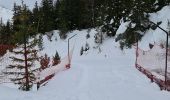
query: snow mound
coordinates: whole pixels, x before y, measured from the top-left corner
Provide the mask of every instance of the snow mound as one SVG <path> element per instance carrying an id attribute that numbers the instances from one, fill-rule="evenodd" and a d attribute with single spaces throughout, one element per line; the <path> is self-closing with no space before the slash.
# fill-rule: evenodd
<path id="1" fill-rule="evenodd" d="M 141 42 L 140 47 L 145 50 L 149 50 L 149 48 L 148 44 L 150 43 L 154 44 L 154 42 L 158 43 L 156 44 L 165 43 L 166 39 L 166 33 L 161 30 L 162 29 L 156 28 L 158 29 L 154 30 L 151 29 L 146 32 L 144 37 L 143 38 Z M 170 28 L 170 26 L 168 26 L 168 20 L 170 23 L 170 12 L 169 14 L 170 10 L 170 6 L 166 6 L 164 7 L 159 11 L 156 13 L 151 13 L 150 16 L 150 20 L 154 22 L 154 23 L 161 22 L 162 22 L 159 26 L 168 32 L 169 32 Z"/>

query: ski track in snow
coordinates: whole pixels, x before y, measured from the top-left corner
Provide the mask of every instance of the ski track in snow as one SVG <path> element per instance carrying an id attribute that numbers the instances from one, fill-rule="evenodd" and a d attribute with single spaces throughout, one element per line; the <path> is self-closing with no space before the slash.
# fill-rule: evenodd
<path id="1" fill-rule="evenodd" d="M 66 99 L 73 100 L 113 100 L 113 98 L 116 98 L 116 100 L 150 100 L 151 98 L 154 100 L 159 100 L 161 99 L 156 97 L 158 96 L 152 94 L 153 92 L 158 95 L 163 94 L 155 84 L 151 84 L 149 79 L 146 78 L 146 77 L 136 70 L 133 64 L 134 63 L 132 59 L 126 59 L 130 57 L 118 56 L 119 57 L 114 56 L 116 57 L 112 60 L 108 61 L 110 59 L 93 60 L 95 61 L 87 60 L 82 60 L 80 59 L 76 61 L 75 62 L 80 62 L 78 63 L 74 63 L 74 61 L 73 60 L 72 68 L 66 72 L 62 72 L 63 75 L 68 73 L 69 74 L 64 77 L 56 76 L 55 79 L 51 81 L 53 82 L 49 82 L 49 86 L 43 88 L 46 89 L 56 84 L 56 86 L 61 88 L 55 88 L 55 92 L 56 94 L 54 97 L 61 100 L 68 100 Z M 69 83 L 64 85 L 60 85 L 61 81 L 65 81 Z M 121 64 L 121 66 L 120 66 L 118 61 L 117 60 L 127 61 Z M 65 80 L 66 77 L 70 80 L 69 82 Z M 58 80 L 58 78 L 62 78 L 64 80 Z M 63 96 L 63 93 L 67 95 Z M 168 98 L 163 99 L 168 100 Z M 62 89 L 63 87 L 63 91 L 61 91 Z M 150 89 L 147 88 L 149 87 Z M 57 97 L 62 97 L 60 98 Z"/>
<path id="2" fill-rule="evenodd" d="M 60 72 L 56 74 L 54 78 L 50 80 L 46 86 L 41 87 L 39 91 L 21 92 L 21 91 L 9 88 L 1 87 L 0 93 L 3 96 L 0 96 L 0 100 L 11 100 L 11 98 L 14 100 L 40 100 L 38 99 L 45 100 L 114 100 L 112 99 L 119 100 L 161 100 L 169 100 L 170 96 L 169 92 L 164 91 L 160 91 L 159 87 L 155 84 L 150 82 L 150 80 L 137 70 L 134 65 L 135 63 L 135 49 L 125 50 L 124 52 L 120 51 L 116 44 L 111 40 L 107 40 L 101 48 L 103 52 L 99 54 L 95 54 L 96 51 L 91 50 L 87 54 L 80 57 L 77 53 L 78 52 L 77 48 L 81 47 L 82 44 L 77 44 L 75 48 L 76 53 L 74 53 L 72 63 L 71 69 Z M 76 41 L 82 41 L 81 40 Z M 106 48 L 108 49 L 103 49 Z"/>

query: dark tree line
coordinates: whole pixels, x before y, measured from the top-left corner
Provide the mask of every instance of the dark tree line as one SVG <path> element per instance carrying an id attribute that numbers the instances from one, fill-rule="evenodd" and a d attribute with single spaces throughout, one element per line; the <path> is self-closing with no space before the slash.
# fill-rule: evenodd
<path id="1" fill-rule="evenodd" d="M 126 31 L 118 36 L 117 35 L 116 41 L 119 41 L 122 49 L 125 47 L 131 47 L 132 44 L 136 42 L 136 40 L 140 40 L 147 30 L 151 28 L 150 23 L 149 25 L 147 21 L 149 21 L 149 13 L 153 13 L 158 11 L 162 9 L 163 6 L 169 5 L 170 0 L 128 0 L 96 0 L 94 1 L 99 3 L 95 5 L 97 5 L 95 8 L 95 12 L 97 16 L 95 16 L 96 18 L 94 19 L 98 19 L 100 20 L 95 20 L 97 24 L 98 22 L 100 23 L 102 32 L 107 34 L 109 36 L 115 36 L 118 29 L 122 22 L 130 22 L 128 26 Z"/>
<path id="2" fill-rule="evenodd" d="M 151 13 L 159 11 L 164 6 L 169 4 L 170 0 L 114 0 L 42 0 L 42 1 L 39 7 L 36 1 L 34 8 L 32 9 L 34 10 L 27 9 L 26 14 L 27 14 L 26 25 L 29 25 L 28 30 L 30 31 L 28 36 L 33 36 L 37 34 L 38 33 L 43 33 L 48 32 L 54 30 L 60 30 L 60 34 L 61 38 L 66 38 L 67 32 L 77 29 L 80 30 L 82 29 L 93 28 L 100 26 L 101 26 L 101 31 L 109 36 L 115 36 L 116 33 L 118 29 L 122 22 L 126 22 L 129 21 L 130 23 L 127 30 L 115 40 L 119 40 L 123 47 L 126 46 L 130 47 L 135 41 L 134 37 L 138 36 L 138 40 L 139 39 L 144 35 L 140 33 L 143 33 L 151 27 L 149 25 L 144 25 L 144 20 L 149 20 L 149 14 L 147 13 Z M 19 5 L 14 4 L 13 12 L 14 12 L 13 16 L 13 20 L 12 22 L 8 21 L 5 25 L 1 20 L 0 25 L 0 44 L 5 43 L 7 44 L 14 43 L 21 38 L 21 36 L 17 36 L 17 32 L 19 31 L 21 27 L 17 27 L 22 24 L 21 22 L 22 18 L 17 17 L 21 15 L 21 6 Z M 6 37 L 11 38 L 6 40 L 5 41 Z"/>

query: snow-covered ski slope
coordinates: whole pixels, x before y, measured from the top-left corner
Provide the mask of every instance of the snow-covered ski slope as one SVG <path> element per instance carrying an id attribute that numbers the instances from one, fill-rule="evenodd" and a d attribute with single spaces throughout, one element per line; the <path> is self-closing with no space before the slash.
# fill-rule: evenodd
<path id="1" fill-rule="evenodd" d="M 100 44 L 101 53 L 98 53 L 99 49 L 92 48 L 97 46 L 93 41 L 94 39 L 94 35 L 95 31 L 93 29 L 90 34 L 91 38 L 86 40 L 86 33 L 87 35 L 86 29 L 82 31 L 74 31 L 70 33 L 68 37 L 72 36 L 74 34 L 78 34 L 72 41 L 76 40 L 71 69 L 59 72 L 46 86 L 40 88 L 40 90 L 38 91 L 23 92 L 16 89 L 6 87 L 1 85 L 0 88 L 0 100 L 12 100 L 10 99 L 19 100 L 77 100 L 151 100 L 149 99 L 156 100 L 170 100 L 170 93 L 165 91 L 160 91 L 159 87 L 155 84 L 150 82 L 146 77 L 136 70 L 134 66 L 135 60 L 135 50 L 133 49 L 122 51 L 119 50 L 118 44 L 114 42 L 114 39 L 107 39 L 101 46 Z M 59 40 L 55 41 L 55 35 L 57 36 L 57 30 L 53 38 L 51 43 L 47 40 L 46 40 L 44 35 L 44 43 L 47 41 L 49 45 L 45 45 L 44 48 L 45 48 L 43 52 L 50 52 L 55 54 L 55 48 L 59 51 L 62 56 L 66 55 L 67 47 L 67 40 Z M 80 54 L 80 48 L 85 45 L 86 41 L 90 44 L 90 50 L 86 52 L 83 56 L 79 56 Z M 58 45 L 54 45 L 56 43 Z M 60 43 L 63 45 L 59 45 Z M 53 45 L 53 47 L 49 47 Z"/>
<path id="2" fill-rule="evenodd" d="M 46 86 L 40 88 L 39 91 L 35 91 L 25 92 L 18 90 L 14 88 L 10 88 L 2 85 L 0 85 L 0 100 L 170 100 L 170 92 L 164 91 L 160 91 L 159 87 L 155 83 L 151 83 L 149 79 L 138 71 L 135 67 L 135 50 L 131 49 L 120 51 L 118 43 L 113 42 L 116 40 L 110 38 L 106 38 L 103 44 L 100 45 L 101 53 L 99 48 L 95 49 L 98 45 L 94 43 L 94 35 L 97 31 L 92 30 L 90 34 L 90 38 L 86 39 L 87 30 L 80 31 L 74 31 L 68 34 L 68 38 L 77 33 L 77 36 L 70 41 L 70 46 L 73 47 L 75 41 L 75 46 L 72 60 L 71 69 L 59 72 L 55 76 Z M 61 57 L 62 58 L 67 55 L 67 40 L 63 40 L 59 39 L 58 35 L 58 31 L 54 31 L 56 32 L 52 38 L 52 42 L 48 41 L 47 36 L 43 36 L 44 50 L 40 52 L 42 55 L 46 53 L 51 57 L 55 55 L 56 49 Z M 147 32 L 150 34 L 146 34 L 141 43 L 145 49 L 151 40 L 152 34 L 158 31 L 159 29 L 155 31 Z M 86 52 L 80 57 L 80 50 L 82 46 L 85 46 L 86 42 L 90 44 L 90 50 Z M 159 17 L 161 15 L 158 13 L 152 15 L 152 19 L 156 22 L 157 18 L 153 18 L 155 16 Z M 164 12 L 168 14 L 170 10 L 165 11 L 165 10 L 159 12 Z M 167 17 L 161 17 L 163 18 L 158 20 L 166 20 Z M 167 28 L 163 24 L 162 28 Z M 169 10 L 169 7 L 164 8 Z M 1 1 L 7 1 L 5 0 L 0 0 Z"/>

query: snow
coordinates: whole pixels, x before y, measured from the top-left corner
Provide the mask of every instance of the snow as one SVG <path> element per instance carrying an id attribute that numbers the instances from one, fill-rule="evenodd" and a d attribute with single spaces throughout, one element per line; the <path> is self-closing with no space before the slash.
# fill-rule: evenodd
<path id="1" fill-rule="evenodd" d="M 159 87 L 155 84 L 150 82 L 150 80 L 138 71 L 135 67 L 135 49 L 126 49 L 122 52 L 119 48 L 119 44 L 114 42 L 115 40 L 111 38 L 106 38 L 103 44 L 99 45 L 94 43 L 94 36 L 96 32 L 93 28 L 90 33 L 90 38 L 86 40 L 87 30 L 77 31 L 70 32 L 66 40 L 59 39 L 58 31 L 54 31 L 54 35 L 51 42 L 50 42 L 45 34 L 43 37 L 44 50 L 39 53 L 43 56 L 46 52 L 51 58 L 55 55 L 56 49 L 61 57 L 64 58 L 67 54 L 67 48 L 68 38 L 76 34 L 78 35 L 70 40 L 70 48 L 73 48 L 75 45 L 73 56 L 71 67 L 71 69 L 58 72 L 53 79 L 50 80 L 45 86 L 41 87 L 38 91 L 34 90 L 33 91 L 25 92 L 18 90 L 14 88 L 8 87 L 1 84 L 0 87 L 0 100 L 40 100 L 38 99 L 45 100 L 170 100 L 170 93 L 166 91 L 160 91 Z M 150 35 L 145 35 L 141 43 L 141 46 L 147 42 L 149 43 L 153 33 L 159 32 L 158 28 L 156 31 L 149 30 L 148 33 Z M 80 57 L 80 50 L 83 45 L 84 47 L 87 42 L 90 46 L 90 50 L 86 52 Z M 127 24 L 123 24 L 120 28 L 124 29 Z M 158 14 L 152 16 L 154 22 L 154 16 L 160 16 L 158 11 Z M 165 26 L 164 22 L 161 24 L 163 28 L 167 28 Z M 168 6 L 163 9 L 169 9 L 167 12 L 170 10 Z M 102 50 L 99 53 L 99 47 Z"/>
<path id="2" fill-rule="evenodd" d="M 154 43 L 155 41 L 158 45 L 159 44 L 163 42 L 165 43 L 166 39 L 166 33 L 161 30 L 158 28 L 155 30 L 153 30 L 151 29 L 146 32 L 145 35 L 142 40 L 140 45 L 142 49 L 147 50 L 149 49 L 148 46 L 149 43 Z M 170 6 L 166 6 L 164 7 L 159 11 L 156 13 L 151 13 L 150 16 L 150 20 L 154 22 L 155 23 L 162 21 L 162 22 L 159 26 L 168 32 L 169 31 L 168 28 L 168 21 L 170 21 L 170 15 L 169 10 L 170 12 Z"/>
<path id="3" fill-rule="evenodd" d="M 114 42 L 114 39 L 107 39 L 100 47 L 102 51 L 100 54 L 97 49 L 92 48 L 97 45 L 92 41 L 94 40 L 93 36 L 95 32 L 93 29 L 90 33 L 91 38 L 86 41 L 86 33 L 87 35 L 86 29 L 82 31 L 74 31 L 70 33 L 68 37 L 72 36 L 73 34 L 77 34 L 76 38 L 73 38 L 73 40 L 76 39 L 75 50 L 74 48 L 73 58 L 71 66 L 71 69 L 58 72 L 53 79 L 48 82 L 46 86 L 42 87 L 37 91 L 23 92 L 16 89 L 7 87 L 0 84 L 0 100 L 12 100 L 10 99 L 19 100 L 35 100 L 39 99 L 44 100 L 114 100 L 112 99 L 121 100 L 161 100 L 159 99 L 165 100 L 169 100 L 170 96 L 169 92 L 164 91 L 160 91 L 159 87 L 155 83 L 151 84 L 150 80 L 148 79 L 137 70 L 136 70 L 134 66 L 135 60 L 135 50 L 133 49 L 121 51 L 120 50 L 117 43 Z M 67 44 L 66 40 L 60 40 L 50 42 L 46 40 L 44 35 L 44 42 L 49 42 L 49 45 L 44 47 L 45 48 L 43 52 L 51 52 L 48 54 L 52 54 L 56 51 L 48 46 L 53 44 L 54 48 L 58 48 L 58 51 L 61 52 L 60 50 L 64 50 L 65 54 L 62 55 L 67 55 L 66 50 L 67 52 Z M 80 50 L 81 46 L 87 42 L 91 43 L 90 44 L 91 49 L 82 56 L 80 56 Z M 53 40 L 55 36 L 58 36 L 56 30 L 54 37 L 51 39 Z M 57 45 L 61 43 L 58 47 Z"/>
<path id="4" fill-rule="evenodd" d="M 155 44 L 153 48 L 151 50 L 145 51 L 139 49 L 138 52 L 138 57 L 137 64 L 138 64 L 144 68 L 149 71 L 155 76 L 160 77 L 158 78 L 164 80 L 164 76 L 165 64 L 165 50 L 166 52 L 165 48 L 161 48 L 160 46 Z M 167 70 L 168 68 L 167 72 L 170 72 L 170 64 L 168 61 L 168 66 Z M 150 61 L 152 62 L 147 62 Z M 168 78 L 168 75 L 167 76 Z"/>
<path id="5" fill-rule="evenodd" d="M 118 35 L 125 32 L 130 22 L 122 22 L 118 29 L 116 33 L 116 35 Z"/>

